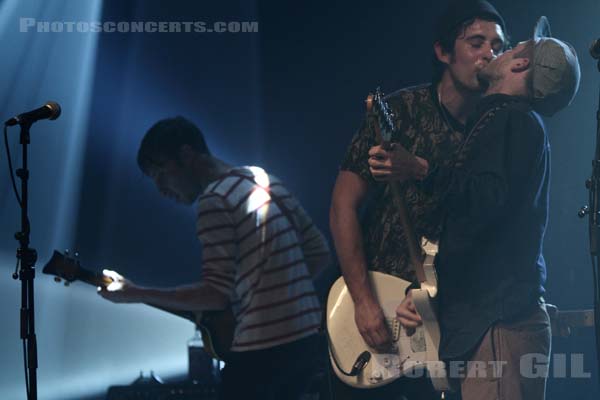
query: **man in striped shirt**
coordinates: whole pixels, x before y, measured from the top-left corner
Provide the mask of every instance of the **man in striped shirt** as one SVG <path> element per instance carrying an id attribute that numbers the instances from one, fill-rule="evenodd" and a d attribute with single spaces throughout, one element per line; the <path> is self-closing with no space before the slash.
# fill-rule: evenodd
<path id="1" fill-rule="evenodd" d="M 221 398 L 231 399 L 243 396 L 247 399 L 291 399 L 300 397 L 317 364 L 317 334 L 321 319 L 321 310 L 313 282 L 317 270 L 329 264 L 329 249 L 323 236 L 300 205 L 279 180 L 258 167 L 233 167 L 211 154 L 199 129 L 183 117 L 161 120 L 146 133 L 138 153 L 138 163 L 142 171 L 154 181 L 161 194 L 178 202 L 198 205 L 197 222 L 198 237 L 203 246 L 202 280 L 198 283 L 171 288 L 148 288 L 133 284 L 117 274 L 110 275 L 116 282 L 99 293 L 113 302 L 141 302 L 186 311 L 220 310 L 231 306 L 236 320 L 234 336 L 222 381 Z"/>

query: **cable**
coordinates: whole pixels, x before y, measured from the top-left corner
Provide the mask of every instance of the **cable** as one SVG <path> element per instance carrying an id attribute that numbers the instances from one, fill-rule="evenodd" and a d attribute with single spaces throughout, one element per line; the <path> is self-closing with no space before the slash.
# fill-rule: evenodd
<path id="1" fill-rule="evenodd" d="M 11 179 L 13 190 L 17 199 L 19 205 L 22 207 L 22 201 L 17 189 L 15 180 L 14 175 L 12 163 L 8 141 L 8 128 L 5 124 L 4 129 L 4 140 L 6 149 L 7 157 L 9 168 L 9 172 Z"/>
<path id="2" fill-rule="evenodd" d="M 358 356 L 353 364 L 352 368 L 350 372 L 346 372 L 340 365 L 336 356 L 328 330 L 324 330 L 328 340 L 328 345 L 331 357 L 334 363 L 337 368 L 343 375 L 352 377 L 357 375 L 365 368 L 366 364 L 370 361 L 371 357 L 371 353 L 368 351 L 364 351 Z"/>

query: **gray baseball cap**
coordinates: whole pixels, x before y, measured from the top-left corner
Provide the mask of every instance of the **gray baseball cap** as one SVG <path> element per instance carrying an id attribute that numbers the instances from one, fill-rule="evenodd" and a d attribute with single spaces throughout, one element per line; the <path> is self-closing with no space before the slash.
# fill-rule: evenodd
<path id="1" fill-rule="evenodd" d="M 544 116 L 551 116 L 571 103 L 579 87 L 580 77 L 580 68 L 577 55 L 573 47 L 568 43 L 551 37 L 550 25 L 546 17 L 542 15 L 535 26 L 533 39 L 535 43 L 533 62 L 533 109 Z"/>

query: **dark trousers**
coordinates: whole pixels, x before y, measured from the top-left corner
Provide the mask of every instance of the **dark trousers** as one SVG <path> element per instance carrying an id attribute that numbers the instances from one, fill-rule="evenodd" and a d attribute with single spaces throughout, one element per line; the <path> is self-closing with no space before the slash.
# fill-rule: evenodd
<path id="1" fill-rule="evenodd" d="M 233 353 L 222 371 L 222 378 L 219 393 L 219 400 L 298 400 L 304 394 L 310 391 L 324 358 L 319 345 L 319 339 L 317 335 L 313 335 L 294 342 L 263 350 L 240 352 Z"/>

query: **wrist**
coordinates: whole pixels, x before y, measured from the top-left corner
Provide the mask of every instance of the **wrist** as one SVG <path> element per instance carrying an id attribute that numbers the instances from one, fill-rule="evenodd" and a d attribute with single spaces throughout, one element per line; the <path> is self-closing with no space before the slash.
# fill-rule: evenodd
<path id="1" fill-rule="evenodd" d="M 134 285 L 128 288 L 129 295 L 132 301 L 141 303 L 150 302 L 152 298 L 151 289 L 139 286 Z"/>
<path id="2" fill-rule="evenodd" d="M 373 295 L 374 294 L 364 294 L 366 295 L 360 297 L 356 299 L 355 303 L 358 308 L 372 308 L 376 306 L 380 306 L 377 300 Z"/>

